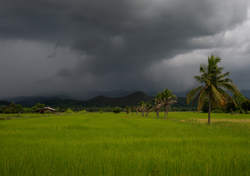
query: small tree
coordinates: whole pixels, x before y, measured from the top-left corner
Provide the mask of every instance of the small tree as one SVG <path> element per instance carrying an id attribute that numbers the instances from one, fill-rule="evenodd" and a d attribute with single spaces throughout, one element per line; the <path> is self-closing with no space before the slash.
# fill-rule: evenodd
<path id="1" fill-rule="evenodd" d="M 145 105 L 146 117 L 147 117 L 149 112 L 153 111 L 154 109 L 152 105 L 148 102 L 147 101 Z"/>
<path id="2" fill-rule="evenodd" d="M 157 92 L 159 93 L 156 95 L 154 100 L 151 101 L 155 103 L 155 107 L 154 107 L 157 117 L 159 117 L 159 112 L 161 108 L 160 104 L 161 104 L 162 95 L 161 92 Z"/>
<path id="3" fill-rule="evenodd" d="M 133 116 L 133 111 L 135 110 L 135 106 L 131 106 L 131 111 Z"/>
<path id="4" fill-rule="evenodd" d="M 120 109 L 118 108 L 114 108 L 113 111 L 115 113 L 119 113 L 120 111 Z"/>
<path id="5" fill-rule="evenodd" d="M 250 101 L 248 100 L 244 100 L 242 103 L 242 108 L 245 112 L 247 115 L 247 111 L 250 110 Z"/>
<path id="6" fill-rule="evenodd" d="M 209 101 L 207 97 L 204 101 L 202 108 L 203 113 L 208 113 L 209 105 Z"/>
<path id="7" fill-rule="evenodd" d="M 230 99 L 227 103 L 227 104 L 225 109 L 227 113 L 232 113 L 232 112 L 237 110 L 237 108 L 235 102 L 234 102 L 231 100 Z"/>
<path id="8" fill-rule="evenodd" d="M 165 112 L 164 119 L 166 119 L 166 113 L 168 116 L 168 109 L 173 103 L 177 103 L 177 101 L 172 99 L 177 99 L 176 95 L 173 94 L 171 90 L 167 89 L 164 89 L 164 91 L 159 93 L 161 93 L 161 98 L 157 107 L 158 108 L 164 107 L 165 108 Z"/>
<path id="9" fill-rule="evenodd" d="M 45 108 L 45 105 L 40 103 L 37 103 L 36 105 L 32 107 L 32 110 L 35 110 Z"/>
<path id="10" fill-rule="evenodd" d="M 144 116 L 145 108 L 146 105 L 144 101 L 141 101 L 140 105 L 140 109 L 142 116 Z"/>
<path id="11" fill-rule="evenodd" d="M 234 93 L 233 98 L 234 99 L 237 106 L 237 109 L 240 110 L 242 109 L 242 102 L 245 100 L 247 100 L 241 92 L 237 92 L 239 93 Z"/>
<path id="12" fill-rule="evenodd" d="M 128 105 L 125 109 L 126 114 L 129 114 L 130 110 L 129 106 Z"/>
<path id="13" fill-rule="evenodd" d="M 73 109 L 72 111 L 69 107 L 65 112 L 68 113 L 73 113 Z"/>

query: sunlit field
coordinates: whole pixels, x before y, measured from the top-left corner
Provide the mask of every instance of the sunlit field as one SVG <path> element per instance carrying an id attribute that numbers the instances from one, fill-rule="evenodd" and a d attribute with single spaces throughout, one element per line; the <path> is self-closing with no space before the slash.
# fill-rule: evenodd
<path id="1" fill-rule="evenodd" d="M 0 176 L 23 175 L 118 175 L 188 175 L 192 176 L 211 175 L 209 176 L 222 175 L 250 175 L 250 114 L 241 114 L 237 115 L 223 114 L 211 114 L 211 125 L 207 125 L 207 114 L 190 112 L 186 113 L 178 112 L 170 112 L 166 120 L 163 119 L 164 114 L 160 113 L 160 118 L 156 118 L 155 113 L 150 113 L 148 118 L 137 114 L 91 113 L 67 115 L 12 115 L 12 120 L 0 120 Z M 1 114 L 0 118 L 6 118 L 10 115 Z"/>

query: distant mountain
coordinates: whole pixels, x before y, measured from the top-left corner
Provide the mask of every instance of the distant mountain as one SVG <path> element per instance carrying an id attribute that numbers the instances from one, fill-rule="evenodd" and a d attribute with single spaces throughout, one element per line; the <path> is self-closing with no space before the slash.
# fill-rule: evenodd
<path id="1" fill-rule="evenodd" d="M 178 97 L 186 97 L 186 94 L 190 91 L 178 92 L 177 93 L 173 91 L 173 94 L 177 96 Z M 159 91 L 149 91 L 151 92 L 146 92 L 146 94 L 154 97 L 156 96 L 158 92 L 161 92 Z"/>
<path id="2" fill-rule="evenodd" d="M 67 96 L 63 94 L 56 94 L 48 96 L 24 96 L 11 98 L 7 98 L 0 100 L 0 104 L 8 106 L 11 102 L 25 106 L 33 106 L 37 103 L 45 103 L 46 106 L 53 106 L 58 107 L 79 106 L 99 106 L 97 107 L 104 106 L 118 106 L 137 105 L 141 101 L 148 101 L 153 99 L 153 97 L 160 91 L 153 91 L 145 93 L 141 91 L 133 90 L 127 91 L 120 89 L 121 90 L 105 91 L 89 91 L 82 94 L 78 94 Z M 188 92 L 189 91 L 176 93 L 172 92 L 177 96 L 178 100 L 177 104 L 172 105 L 172 107 L 188 107 L 191 105 L 186 105 L 185 97 Z M 242 94 L 249 99 L 250 97 L 250 90 L 241 90 Z"/>
<path id="3" fill-rule="evenodd" d="M 10 102 L 4 101 L 0 101 L 0 107 L 1 105 L 8 106 L 10 105 Z"/>
<path id="4" fill-rule="evenodd" d="M 120 98 L 114 98 L 102 96 L 98 96 L 92 99 L 86 101 L 72 100 L 69 99 L 65 100 L 58 100 L 60 99 L 50 100 L 43 103 L 47 106 L 48 106 L 56 108 L 57 107 L 71 108 L 82 107 L 94 107 L 92 106 L 99 107 L 106 107 L 108 106 L 113 107 L 117 106 L 124 107 L 128 106 L 137 105 L 142 101 L 146 102 L 149 101 L 153 100 L 155 98 L 152 96 L 150 96 L 141 91 L 137 91 L 137 92 L 131 94 Z M 177 99 L 177 103 L 172 105 L 171 107 L 185 108 L 193 105 L 187 105 L 185 97 L 180 97 Z M 197 106 L 197 103 L 194 105 Z"/>
<path id="5" fill-rule="evenodd" d="M 66 99 L 70 98 L 70 97 L 63 95 L 59 95 L 57 96 L 45 96 L 47 97 L 39 96 L 24 96 L 11 98 L 3 99 L 4 101 L 13 102 L 17 104 L 21 104 L 23 106 L 33 106 L 37 103 L 42 103 L 49 100 L 56 99 Z"/>
<path id="6" fill-rule="evenodd" d="M 139 102 L 144 101 L 150 101 L 154 98 L 150 96 L 141 91 L 139 91 L 120 98 L 114 98 L 102 96 L 98 96 L 92 99 L 86 101 L 70 100 L 61 100 L 57 99 L 44 102 L 47 105 L 53 107 L 72 107 L 76 106 L 89 107 L 95 106 L 97 107 L 101 107 L 112 106 L 110 107 L 119 106 L 123 107 L 128 106 L 137 105 Z"/>
<path id="7" fill-rule="evenodd" d="M 244 89 L 240 91 L 246 98 L 250 99 L 250 90 L 244 90 Z"/>
<path id="8" fill-rule="evenodd" d="M 118 98 L 126 96 L 135 92 L 139 91 L 140 90 L 136 89 L 128 91 L 120 89 L 119 90 L 105 91 L 96 91 L 98 90 L 91 91 L 87 91 L 82 93 L 70 94 L 70 96 L 74 99 L 78 100 L 82 100 L 82 101 L 91 99 L 98 96 L 103 96 L 113 98 Z"/>

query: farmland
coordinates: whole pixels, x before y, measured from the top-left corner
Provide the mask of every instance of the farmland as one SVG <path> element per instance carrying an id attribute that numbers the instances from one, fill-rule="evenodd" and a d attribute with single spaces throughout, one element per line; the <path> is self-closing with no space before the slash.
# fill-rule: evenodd
<path id="1" fill-rule="evenodd" d="M 120 113 L 119 114 L 109 113 L 64 114 L 60 115 L 35 115 L 22 114 L 10 120 L 0 120 L 0 176 L 21 175 L 200 175 L 250 175 L 250 170 L 249 166 L 250 162 L 250 114 L 244 114 L 235 115 L 225 114 L 217 114 L 213 113 L 211 116 L 211 125 L 207 125 L 207 114 L 203 113 L 185 112 L 170 112 L 166 120 L 162 119 L 164 114 L 160 112 L 160 118 L 156 118 L 155 113 L 150 113 L 148 118 L 140 115 Z M 9 115 L 1 114 L 0 118 L 5 118 Z"/>

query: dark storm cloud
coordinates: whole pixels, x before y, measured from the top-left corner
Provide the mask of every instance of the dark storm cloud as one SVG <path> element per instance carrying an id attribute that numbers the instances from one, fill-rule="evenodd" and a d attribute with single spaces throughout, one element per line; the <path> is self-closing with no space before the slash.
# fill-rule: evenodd
<path id="1" fill-rule="evenodd" d="M 70 70 L 67 68 L 62 68 L 58 70 L 56 75 L 59 76 L 63 77 L 67 77 L 70 76 Z"/>
<path id="2" fill-rule="evenodd" d="M 133 83 L 147 85 L 153 78 L 149 74 L 145 74 L 152 66 L 165 60 L 171 59 L 180 54 L 191 52 L 196 49 L 208 49 L 221 44 L 219 43 L 205 43 L 199 40 L 199 38 L 213 36 L 222 32 L 232 29 L 241 24 L 247 19 L 248 0 L 242 0 L 238 1 L 230 0 L 223 0 L 219 1 L 211 0 L 189 0 L 187 1 L 177 0 L 85 0 L 81 1 L 77 0 L 39 0 L 35 1 L 31 0 L 4 0 L 0 2 L 0 38 L 5 40 L 10 39 L 16 39 L 28 41 L 34 41 L 46 43 L 53 43 L 55 47 L 52 53 L 47 54 L 47 58 L 57 58 L 57 48 L 70 48 L 70 51 L 76 54 L 78 58 L 77 62 L 73 68 L 64 67 L 58 68 L 54 76 L 67 78 L 84 77 L 89 74 L 97 78 L 109 79 L 112 74 L 118 77 L 113 80 L 123 79 L 126 87 L 126 82 L 133 81 Z M 114 81 L 114 83 L 110 82 L 111 87 L 118 81 Z"/>

